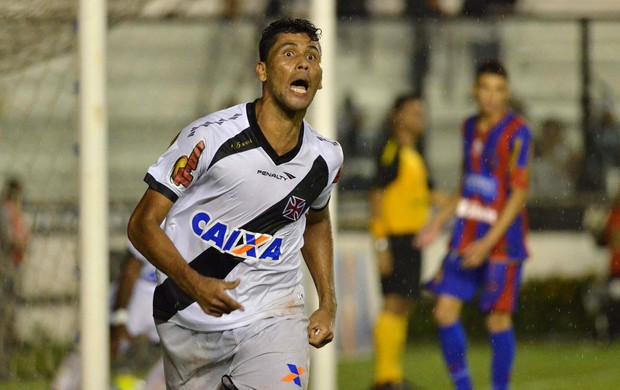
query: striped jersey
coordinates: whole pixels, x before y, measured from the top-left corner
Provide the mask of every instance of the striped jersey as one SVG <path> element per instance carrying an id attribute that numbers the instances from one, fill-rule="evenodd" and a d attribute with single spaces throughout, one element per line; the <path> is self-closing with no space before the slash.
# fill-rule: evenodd
<path id="1" fill-rule="evenodd" d="M 338 143 L 323 137 L 304 121 L 301 127 L 297 146 L 286 154 L 279 156 L 267 141 L 256 120 L 255 102 L 234 106 L 203 117 L 184 128 L 166 152 L 148 170 L 145 180 L 149 186 L 174 202 L 163 224 L 163 229 L 192 268 L 204 276 L 232 281 L 239 278 L 241 283 L 227 294 L 244 306 L 245 311 L 237 311 L 219 318 L 208 315 L 166 275 L 158 273 L 159 284 L 154 295 L 154 317 L 159 320 L 170 321 L 187 328 L 204 331 L 216 331 L 244 326 L 258 319 L 284 314 L 303 308 L 303 290 L 300 284 L 303 240 L 307 210 L 327 208 L 332 188 L 338 179 L 343 160 L 342 149 Z"/>
<path id="2" fill-rule="evenodd" d="M 483 237 L 495 222 L 505 207 L 513 189 L 517 188 L 528 189 L 528 169 L 531 140 L 531 133 L 523 118 L 509 111 L 497 124 L 484 134 L 477 130 L 477 116 L 469 117 L 463 125 L 463 134 L 464 142 L 461 190 L 461 197 L 456 210 L 457 217 L 450 242 L 450 249 L 460 253 L 472 242 Z M 516 217 L 492 251 L 490 257 L 494 260 L 524 260 L 528 255 L 525 242 L 527 227 L 527 218 L 525 208 Z"/>

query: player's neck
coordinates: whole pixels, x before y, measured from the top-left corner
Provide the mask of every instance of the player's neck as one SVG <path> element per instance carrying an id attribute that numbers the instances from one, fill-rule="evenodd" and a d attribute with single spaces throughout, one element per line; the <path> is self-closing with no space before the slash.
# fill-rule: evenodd
<path id="1" fill-rule="evenodd" d="M 415 148 L 417 141 L 417 137 L 409 132 L 403 132 L 397 132 L 396 137 L 400 145 Z"/>
<path id="2" fill-rule="evenodd" d="M 501 110 L 496 112 L 488 113 L 480 112 L 478 117 L 477 124 L 477 128 L 478 132 L 485 134 L 489 131 L 505 116 L 507 111 L 505 108 Z"/>
<path id="3" fill-rule="evenodd" d="M 298 112 L 291 116 L 284 112 L 275 105 L 271 104 L 267 104 L 260 98 L 256 103 L 256 111 L 257 121 L 263 134 L 271 146 L 278 155 L 282 156 L 296 147 L 299 139 L 299 134 L 304 116 L 305 112 Z"/>

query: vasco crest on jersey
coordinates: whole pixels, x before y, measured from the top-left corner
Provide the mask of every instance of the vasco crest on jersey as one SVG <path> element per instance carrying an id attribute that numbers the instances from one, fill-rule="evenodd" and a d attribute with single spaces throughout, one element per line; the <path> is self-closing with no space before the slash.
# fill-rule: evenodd
<path id="1" fill-rule="evenodd" d="M 286 218 L 295 221 L 299 220 L 303 215 L 306 209 L 306 201 L 303 199 L 296 196 L 291 196 L 288 200 L 287 204 L 284 209 L 282 215 Z"/>
<path id="2" fill-rule="evenodd" d="M 184 155 L 178 158 L 172 170 L 170 178 L 171 182 L 178 187 L 182 186 L 186 188 L 190 185 L 194 178 L 192 173 L 195 171 L 198 166 L 199 161 L 203 151 L 205 148 L 204 140 L 202 140 L 196 144 L 189 156 Z"/>

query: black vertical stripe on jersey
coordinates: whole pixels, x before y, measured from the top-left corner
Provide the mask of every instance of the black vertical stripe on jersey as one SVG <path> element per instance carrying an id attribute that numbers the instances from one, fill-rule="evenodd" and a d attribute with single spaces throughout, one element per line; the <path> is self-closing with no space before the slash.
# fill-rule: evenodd
<path id="1" fill-rule="evenodd" d="M 267 209 L 255 218 L 240 228 L 252 232 L 273 235 L 283 227 L 293 221 L 282 215 L 292 195 L 307 201 L 303 210 L 304 213 L 321 193 L 328 184 L 329 173 L 327 163 L 320 155 L 315 159 L 311 168 L 307 174 L 292 191 L 279 201 Z M 153 304 L 154 317 L 159 320 L 167 321 L 179 311 L 185 309 L 195 300 L 183 292 L 174 281 L 169 278 L 155 289 Z M 189 263 L 190 267 L 204 276 L 220 279 L 224 279 L 243 259 L 220 251 L 212 247 L 203 252 Z"/>

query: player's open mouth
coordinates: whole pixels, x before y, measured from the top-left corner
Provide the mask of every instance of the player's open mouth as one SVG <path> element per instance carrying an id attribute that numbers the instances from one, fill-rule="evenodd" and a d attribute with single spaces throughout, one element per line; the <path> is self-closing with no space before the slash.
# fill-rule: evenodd
<path id="1" fill-rule="evenodd" d="M 297 80 L 292 83 L 291 84 L 290 89 L 297 93 L 306 93 L 309 87 L 309 82 L 305 80 Z"/>

